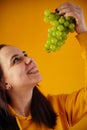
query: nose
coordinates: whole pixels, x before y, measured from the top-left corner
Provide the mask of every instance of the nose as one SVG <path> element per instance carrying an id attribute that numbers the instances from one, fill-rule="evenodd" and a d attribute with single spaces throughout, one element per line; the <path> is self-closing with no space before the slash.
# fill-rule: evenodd
<path id="1" fill-rule="evenodd" d="M 27 65 L 31 63 L 32 62 L 32 58 L 28 57 L 26 57 L 25 60 L 25 64 Z"/>

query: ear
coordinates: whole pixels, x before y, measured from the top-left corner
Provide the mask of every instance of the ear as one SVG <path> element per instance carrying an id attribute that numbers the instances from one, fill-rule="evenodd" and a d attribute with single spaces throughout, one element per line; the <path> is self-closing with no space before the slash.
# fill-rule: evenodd
<path id="1" fill-rule="evenodd" d="M 9 83 L 5 83 L 5 89 L 8 90 L 12 88 L 12 87 Z"/>

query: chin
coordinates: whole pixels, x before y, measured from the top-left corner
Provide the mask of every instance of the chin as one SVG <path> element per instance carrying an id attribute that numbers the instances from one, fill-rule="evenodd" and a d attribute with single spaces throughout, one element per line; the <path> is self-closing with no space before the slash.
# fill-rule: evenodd
<path id="1" fill-rule="evenodd" d="M 37 80 L 37 84 L 38 83 L 42 81 L 42 77 L 40 75 Z"/>
<path id="2" fill-rule="evenodd" d="M 40 76 L 38 77 L 36 77 L 38 78 L 33 80 L 34 86 L 35 86 L 40 82 L 42 81 L 42 77 Z"/>

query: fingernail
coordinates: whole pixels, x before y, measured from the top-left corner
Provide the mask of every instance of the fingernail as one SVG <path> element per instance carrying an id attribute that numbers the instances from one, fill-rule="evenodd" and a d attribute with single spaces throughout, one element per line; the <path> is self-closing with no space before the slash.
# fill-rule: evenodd
<path id="1" fill-rule="evenodd" d="M 58 13 L 59 13 L 59 11 L 56 7 L 55 12 Z"/>

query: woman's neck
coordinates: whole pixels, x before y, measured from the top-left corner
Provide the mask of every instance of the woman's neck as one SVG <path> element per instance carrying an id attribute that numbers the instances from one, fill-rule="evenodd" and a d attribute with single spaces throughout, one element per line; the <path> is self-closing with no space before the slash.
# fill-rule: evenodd
<path id="1" fill-rule="evenodd" d="M 11 91 L 10 95 L 9 93 L 11 100 L 11 104 L 10 104 L 14 110 L 15 110 L 16 114 L 20 115 L 27 116 L 30 114 L 30 106 L 32 98 L 33 88 L 32 90 L 26 91 L 22 90 L 24 91 L 20 90 L 20 93 L 19 91 L 17 92 L 13 92 Z"/>

